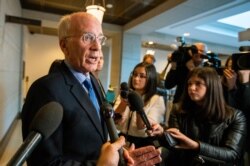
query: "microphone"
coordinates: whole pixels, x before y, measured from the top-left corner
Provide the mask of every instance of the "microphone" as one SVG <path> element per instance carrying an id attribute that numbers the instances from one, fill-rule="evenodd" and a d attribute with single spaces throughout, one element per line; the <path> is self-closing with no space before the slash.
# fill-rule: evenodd
<path id="1" fill-rule="evenodd" d="M 147 130 L 151 130 L 152 128 L 146 115 L 143 108 L 144 105 L 143 104 L 142 98 L 134 91 L 132 91 L 132 92 L 128 94 L 128 100 L 132 108 L 133 109 L 138 112 L 143 121 L 146 126 Z M 161 136 L 157 137 L 157 139 L 153 141 L 154 146 L 157 147 L 163 146 L 166 147 L 174 147 L 177 143 L 178 145 L 178 141 L 174 138 L 167 132 L 163 132 L 165 133 Z"/>
<path id="2" fill-rule="evenodd" d="M 8 163 L 7 166 L 22 166 L 23 162 L 27 159 L 36 147 L 41 141 L 46 139 L 51 136 L 61 123 L 63 115 L 63 109 L 61 105 L 59 103 L 55 102 L 50 102 L 45 105 L 39 109 L 32 121 L 30 127 L 30 133 L 24 141 L 23 143 Z"/>
<path id="3" fill-rule="evenodd" d="M 141 97 L 136 92 L 132 91 L 128 94 L 128 101 L 131 107 L 130 108 L 130 109 L 138 112 L 143 121 L 146 126 L 147 130 L 151 130 L 152 129 L 148 119 L 144 111 L 143 107 L 144 105 Z"/>
<path id="4" fill-rule="evenodd" d="M 101 106 L 101 112 L 103 113 L 104 117 L 107 127 L 110 137 L 111 143 L 115 142 L 118 138 L 119 137 L 117 132 L 115 124 L 113 119 L 114 115 L 114 111 L 112 106 L 107 102 L 103 102 L 103 104 Z M 119 149 L 119 155 L 120 157 L 119 162 L 119 166 L 125 166 L 126 164 L 126 163 L 123 157 L 123 149 L 121 149 L 123 148 Z"/>
<path id="5" fill-rule="evenodd" d="M 120 86 L 120 96 L 125 99 L 129 98 L 128 97 L 128 93 L 129 95 L 130 90 L 127 83 L 126 82 L 122 82 Z"/>

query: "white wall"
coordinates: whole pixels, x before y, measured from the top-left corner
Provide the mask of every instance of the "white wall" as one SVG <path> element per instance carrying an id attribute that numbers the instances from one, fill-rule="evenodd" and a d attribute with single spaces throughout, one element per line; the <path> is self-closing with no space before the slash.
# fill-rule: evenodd
<path id="1" fill-rule="evenodd" d="M 22 26 L 17 24 L 9 23 L 5 23 L 5 16 L 6 14 L 10 15 L 21 16 L 21 8 L 19 0 L 1 0 L 0 3 L 0 140 L 2 140 L 14 119 L 20 110 L 20 86 L 22 75 L 22 48 L 21 44 L 22 38 Z"/>
<path id="2" fill-rule="evenodd" d="M 47 74 L 49 70 L 49 68 L 52 62 L 56 59 L 64 59 L 63 53 L 60 49 L 58 40 L 57 36 L 53 36 L 37 34 L 32 34 L 25 30 L 24 34 L 25 38 L 24 42 L 25 60 L 25 70 L 24 91 L 24 96 L 26 96 L 27 91 L 32 83 L 38 78 Z"/>

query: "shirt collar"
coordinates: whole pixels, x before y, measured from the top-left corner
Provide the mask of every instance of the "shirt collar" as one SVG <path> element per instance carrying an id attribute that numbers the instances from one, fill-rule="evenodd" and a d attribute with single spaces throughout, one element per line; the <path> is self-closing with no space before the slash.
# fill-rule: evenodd
<path id="1" fill-rule="evenodd" d="M 82 84 L 87 78 L 90 79 L 90 74 L 89 73 L 83 74 L 83 73 L 78 71 L 74 69 L 73 68 L 70 64 L 70 63 L 65 60 L 65 63 L 76 79 Z"/>

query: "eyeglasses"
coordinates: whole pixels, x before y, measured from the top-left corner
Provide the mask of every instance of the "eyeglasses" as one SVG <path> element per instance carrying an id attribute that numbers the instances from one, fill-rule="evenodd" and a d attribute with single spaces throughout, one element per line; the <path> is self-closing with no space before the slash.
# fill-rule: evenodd
<path id="1" fill-rule="evenodd" d="M 104 45 L 106 40 L 107 40 L 107 37 L 101 34 L 102 35 L 97 36 L 94 34 L 90 32 L 86 32 L 82 34 L 81 37 L 82 41 L 88 44 L 91 44 L 97 40 L 97 41 L 100 45 Z M 64 38 L 74 37 L 75 36 L 68 36 Z"/>
<path id="2" fill-rule="evenodd" d="M 132 75 L 134 78 L 139 77 L 140 79 L 147 78 L 146 74 L 140 73 L 132 73 Z"/>

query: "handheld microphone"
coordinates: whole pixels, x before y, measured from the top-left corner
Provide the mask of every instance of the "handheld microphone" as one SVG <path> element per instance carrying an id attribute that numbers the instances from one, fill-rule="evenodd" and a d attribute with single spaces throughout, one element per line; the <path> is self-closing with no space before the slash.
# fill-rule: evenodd
<path id="1" fill-rule="evenodd" d="M 134 110 L 138 112 L 141 117 L 143 121 L 146 126 L 147 130 L 152 130 L 152 128 L 146 115 L 143 109 L 143 102 L 141 98 L 137 93 L 133 91 L 134 92 L 129 93 L 128 98 L 128 100 L 130 104 L 133 108 Z M 168 132 L 163 132 L 165 133 L 161 136 L 157 137 L 157 139 L 153 141 L 154 146 L 157 147 L 163 146 L 166 147 L 173 147 L 179 142 L 171 136 Z"/>
<path id="2" fill-rule="evenodd" d="M 102 112 L 104 116 L 105 121 L 107 126 L 110 137 L 111 143 L 115 142 L 118 138 L 119 137 L 117 132 L 113 118 L 114 116 L 114 112 L 113 108 L 109 103 L 105 102 L 104 102 L 101 107 Z M 123 148 L 119 149 L 119 154 L 120 158 L 119 162 L 119 166 L 125 166 L 126 164 L 126 163 L 123 157 L 123 149 L 121 149 Z"/>
<path id="3" fill-rule="evenodd" d="M 122 82 L 120 86 L 120 96 L 125 99 L 129 98 L 128 97 L 129 92 L 130 90 L 127 83 L 126 82 Z"/>
<path id="4" fill-rule="evenodd" d="M 143 108 L 144 106 L 142 99 L 136 92 L 133 91 L 129 93 L 128 96 L 128 101 L 131 106 L 131 109 L 139 113 L 140 116 L 146 126 L 147 130 L 151 130 L 152 129 L 148 119 L 145 113 Z"/>
<path id="5" fill-rule="evenodd" d="M 24 141 L 23 143 L 8 163 L 7 166 L 22 166 L 23 162 L 27 159 L 36 147 L 41 141 L 46 139 L 51 136 L 61 123 L 63 115 L 63 109 L 61 105 L 59 103 L 55 102 L 50 102 L 45 105 L 39 109 L 32 121 L 30 127 L 30 133 Z"/>

